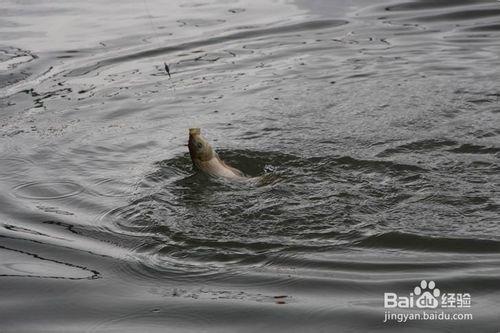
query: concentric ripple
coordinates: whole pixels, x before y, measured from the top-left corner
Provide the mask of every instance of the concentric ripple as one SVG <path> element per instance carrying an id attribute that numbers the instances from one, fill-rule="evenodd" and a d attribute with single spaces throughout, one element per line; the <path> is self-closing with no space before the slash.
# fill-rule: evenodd
<path id="1" fill-rule="evenodd" d="M 15 196 L 21 198 L 28 199 L 43 200 L 60 199 L 75 196 L 82 192 L 85 189 L 80 185 L 71 181 L 42 181 L 38 182 L 30 182 L 16 186 L 13 190 Z"/>

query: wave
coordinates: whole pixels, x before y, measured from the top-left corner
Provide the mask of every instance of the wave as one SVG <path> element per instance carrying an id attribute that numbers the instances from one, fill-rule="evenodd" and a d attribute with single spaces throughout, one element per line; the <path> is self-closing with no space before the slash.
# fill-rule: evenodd
<path id="1" fill-rule="evenodd" d="M 362 240 L 353 243 L 353 245 L 361 247 L 372 248 L 397 249 L 412 251 L 438 252 L 461 253 L 489 253 L 496 254 L 500 252 L 500 241 L 472 238 L 456 238 L 429 236 L 406 233 L 405 232 L 391 231 L 370 236 Z"/>

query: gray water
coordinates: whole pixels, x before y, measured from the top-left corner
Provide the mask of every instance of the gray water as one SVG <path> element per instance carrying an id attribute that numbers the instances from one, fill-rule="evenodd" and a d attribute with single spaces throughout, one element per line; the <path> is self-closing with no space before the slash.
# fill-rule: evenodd
<path id="1" fill-rule="evenodd" d="M 0 12 L 0 332 L 275 332 L 458 331 L 497 332 L 500 328 L 500 228 L 499 223 L 500 119 L 500 2 L 456 0 L 374 1 L 321 0 L 269 1 L 224 0 L 176 1 L 26 1 L 4 0 Z M 471 308 L 449 310 L 450 313 L 471 312 L 474 320 L 384 322 L 384 292 L 407 294 L 422 280 L 434 280 L 441 291 L 471 293 Z M 188 127 L 199 127 L 224 160 L 252 176 L 267 174 L 275 180 L 265 185 L 233 184 L 194 173 L 186 147 Z M 164 62 L 170 65 L 171 78 L 165 73 Z"/>

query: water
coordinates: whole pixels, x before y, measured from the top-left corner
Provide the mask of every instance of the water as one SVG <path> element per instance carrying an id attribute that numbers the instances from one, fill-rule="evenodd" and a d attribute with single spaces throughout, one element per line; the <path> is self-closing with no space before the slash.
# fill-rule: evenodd
<path id="1" fill-rule="evenodd" d="M 22 1 L 4 0 L 0 14 L 0 182 L 1 332 L 219 332 L 292 331 L 303 332 L 372 331 L 498 331 L 500 296 L 499 157 L 500 1 L 426 1 L 374 3 L 370 1 L 144 1 Z M 384 322 L 383 293 L 392 291 L 406 296 L 421 279 L 434 280 L 442 291 L 471 293 L 472 307 L 454 311 L 473 313 L 473 321 Z M 268 173 L 277 180 L 264 186 L 225 183 L 193 173 L 186 146 L 188 127 L 200 127 L 225 160 L 253 176 Z M 163 62 L 170 64 L 172 78 L 165 74 Z"/>

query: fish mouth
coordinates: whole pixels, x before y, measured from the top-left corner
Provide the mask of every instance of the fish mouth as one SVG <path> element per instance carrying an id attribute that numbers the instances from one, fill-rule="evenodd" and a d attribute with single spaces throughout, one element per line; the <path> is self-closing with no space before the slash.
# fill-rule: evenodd
<path id="1" fill-rule="evenodd" d="M 189 128 L 189 135 L 192 135 L 201 134 L 201 132 L 200 128 Z"/>

